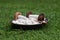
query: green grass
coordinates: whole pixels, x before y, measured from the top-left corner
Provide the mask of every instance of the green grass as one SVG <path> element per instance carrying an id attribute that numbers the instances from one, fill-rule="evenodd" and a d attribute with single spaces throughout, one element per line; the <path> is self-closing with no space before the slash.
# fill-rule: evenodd
<path id="1" fill-rule="evenodd" d="M 60 0 L 0 0 L 0 40 L 60 40 Z M 42 12 L 44 13 L 49 20 L 49 23 L 45 26 L 44 27 L 44 28 L 37 30 L 20 30 L 22 29 L 18 30 L 20 29 L 12 30 L 10 29 L 11 25 L 10 26 L 10 22 L 13 18 L 13 15 L 16 14 L 14 13 L 18 11 L 23 13 L 24 16 L 27 12 L 31 11 L 36 14 L 38 14 Z"/>

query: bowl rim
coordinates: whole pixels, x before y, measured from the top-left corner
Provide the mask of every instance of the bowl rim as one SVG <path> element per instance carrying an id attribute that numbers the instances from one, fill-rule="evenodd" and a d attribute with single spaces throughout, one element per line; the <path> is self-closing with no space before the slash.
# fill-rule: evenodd
<path id="1" fill-rule="evenodd" d="M 40 24 L 35 24 L 31 25 L 30 23 L 30 25 L 22 24 L 17 24 L 11 23 L 15 25 L 20 25 L 29 26 L 38 25 L 42 25 Z"/>

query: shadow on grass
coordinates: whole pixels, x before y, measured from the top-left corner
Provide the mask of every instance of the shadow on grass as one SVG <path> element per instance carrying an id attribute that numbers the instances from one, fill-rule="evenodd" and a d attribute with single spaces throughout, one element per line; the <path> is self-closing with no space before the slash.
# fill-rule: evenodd
<path id="1" fill-rule="evenodd" d="M 44 25 L 29 25 L 31 26 L 27 25 L 22 26 L 24 25 L 10 25 L 12 24 L 6 26 L 6 31 L 10 31 L 21 30 L 25 30 L 23 31 L 30 30 L 40 30 L 47 29 L 48 28 L 48 24 Z"/>
<path id="2" fill-rule="evenodd" d="M 7 35 L 8 33 L 7 32 L 20 32 L 20 34 L 22 34 L 26 32 L 26 31 L 33 30 L 43 30 L 48 28 L 48 24 L 44 25 L 38 25 L 28 26 L 16 25 L 10 25 L 12 24 L 6 26 L 6 33 Z"/>

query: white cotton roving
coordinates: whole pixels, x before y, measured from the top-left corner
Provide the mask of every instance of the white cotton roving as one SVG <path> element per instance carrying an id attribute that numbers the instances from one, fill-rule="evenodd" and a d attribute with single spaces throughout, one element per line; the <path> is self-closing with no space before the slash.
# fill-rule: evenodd
<path id="1" fill-rule="evenodd" d="M 17 20 L 13 20 L 12 23 L 17 24 L 28 25 L 40 24 L 38 23 L 40 22 L 37 22 L 38 15 L 29 15 L 29 18 L 24 17 L 26 16 L 19 15 Z M 44 22 L 44 21 L 43 20 L 43 22 Z"/>
<path id="2" fill-rule="evenodd" d="M 22 15 L 20 15 L 19 14 L 18 19 L 22 19 L 26 20 L 28 18 Z"/>
<path id="3" fill-rule="evenodd" d="M 46 23 L 46 21 L 43 21 L 43 23 Z"/>
<path id="4" fill-rule="evenodd" d="M 29 15 L 29 18 L 37 19 L 39 15 Z"/>
<path id="5" fill-rule="evenodd" d="M 32 21 L 28 19 L 25 21 L 25 24 L 30 25 L 32 24 Z"/>
<path id="6" fill-rule="evenodd" d="M 21 19 L 18 19 L 17 22 L 17 24 L 25 24 L 25 20 Z"/>
<path id="7" fill-rule="evenodd" d="M 17 21 L 13 20 L 12 23 L 16 24 L 16 22 Z"/>

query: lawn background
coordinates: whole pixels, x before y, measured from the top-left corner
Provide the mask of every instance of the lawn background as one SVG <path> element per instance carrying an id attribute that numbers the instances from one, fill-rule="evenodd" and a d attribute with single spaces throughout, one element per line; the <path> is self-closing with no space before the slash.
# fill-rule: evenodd
<path id="1" fill-rule="evenodd" d="M 60 40 L 60 18 L 59 20 L 60 16 L 60 0 L 0 0 L 0 40 Z M 20 30 L 22 29 L 18 30 L 20 29 L 12 30 L 10 29 L 11 25 L 10 26 L 10 22 L 13 18 L 13 14 L 14 16 L 15 12 L 18 12 L 16 11 L 22 12 L 23 16 L 24 15 L 28 12 L 31 11 L 35 14 L 39 14 L 39 13 L 43 12 L 49 20 L 49 23 L 45 26 L 43 26 L 44 28 L 37 30 L 32 30 L 34 29 L 30 30 Z"/>

